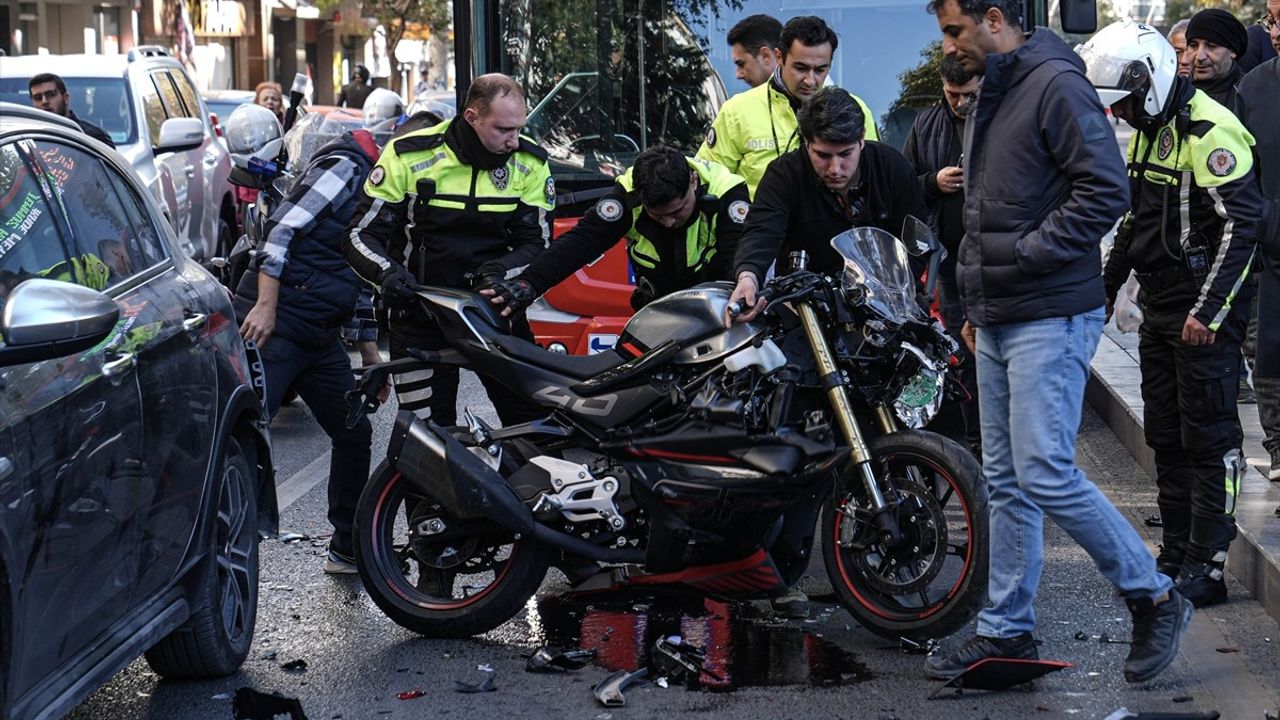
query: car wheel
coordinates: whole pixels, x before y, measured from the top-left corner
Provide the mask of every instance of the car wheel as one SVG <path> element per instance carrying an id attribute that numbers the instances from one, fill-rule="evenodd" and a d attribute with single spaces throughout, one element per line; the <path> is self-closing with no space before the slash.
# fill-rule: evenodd
<path id="1" fill-rule="evenodd" d="M 193 599 L 193 614 L 188 621 L 146 652 L 146 660 L 158 674 L 167 678 L 200 678 L 224 676 L 237 670 L 249 653 L 256 619 L 259 559 L 256 500 L 257 484 L 252 462 L 235 438 L 228 438 L 218 477 L 211 531 L 211 547 L 199 597 Z"/>

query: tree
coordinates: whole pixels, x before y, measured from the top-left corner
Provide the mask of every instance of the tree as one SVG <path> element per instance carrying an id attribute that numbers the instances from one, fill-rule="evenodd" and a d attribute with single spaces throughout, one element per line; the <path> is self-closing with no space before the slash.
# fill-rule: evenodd
<path id="1" fill-rule="evenodd" d="M 450 26 L 450 13 L 448 0 L 362 0 L 362 17 L 374 17 L 380 25 L 384 27 L 387 35 L 387 53 L 394 67 L 396 47 L 403 38 L 410 27 L 414 25 L 428 27 L 433 35 L 447 33 Z M 322 13 L 329 14 L 341 4 L 342 0 L 316 0 L 316 6 Z M 393 83 L 398 79 L 398 73 L 392 72 Z"/>

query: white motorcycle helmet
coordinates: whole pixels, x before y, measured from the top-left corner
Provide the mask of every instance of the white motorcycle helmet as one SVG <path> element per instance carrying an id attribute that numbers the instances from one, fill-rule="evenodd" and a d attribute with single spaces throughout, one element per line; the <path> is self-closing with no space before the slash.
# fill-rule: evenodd
<path id="1" fill-rule="evenodd" d="M 1087 43 L 1076 47 L 1076 51 L 1085 62 L 1087 77 L 1094 86 L 1103 105 L 1108 107 L 1136 92 L 1143 92 L 1143 112 L 1150 117 L 1159 116 L 1172 90 L 1178 67 L 1177 53 L 1162 34 L 1152 27 L 1132 20 L 1122 20 L 1110 25 L 1096 33 Z"/>
<path id="2" fill-rule="evenodd" d="M 389 120 L 395 121 L 404 114 L 405 105 L 401 98 L 393 91 L 383 88 L 376 88 L 368 96 L 363 105 L 364 124 L 366 128 L 373 130 L 378 128 Z"/>
<path id="3" fill-rule="evenodd" d="M 273 160 L 278 156 L 284 142 L 281 124 L 273 112 L 264 107 L 253 104 L 242 104 L 231 113 L 224 126 L 224 136 L 233 161 L 238 167 L 247 168 L 250 158 L 257 158 L 263 160 Z"/>

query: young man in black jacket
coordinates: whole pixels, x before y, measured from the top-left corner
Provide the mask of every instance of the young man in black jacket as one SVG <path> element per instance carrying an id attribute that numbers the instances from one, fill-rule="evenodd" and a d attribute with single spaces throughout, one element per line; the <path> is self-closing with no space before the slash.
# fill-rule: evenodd
<path id="1" fill-rule="evenodd" d="M 1021 0 L 930 0 L 941 32 L 943 52 L 983 79 L 978 102 L 966 125 L 964 235 L 958 260 L 958 282 L 967 318 L 965 340 L 976 354 L 982 407 L 984 475 L 990 494 L 990 563 L 987 606 L 978 614 L 977 635 L 951 652 L 933 654 L 925 664 L 928 677 L 951 680 L 976 662 L 993 657 L 1036 659 L 1034 600 L 1043 566 L 1043 519 L 1048 516 L 1082 546 L 1125 600 L 1133 619 L 1133 640 L 1124 669 L 1125 680 L 1144 683 L 1165 669 L 1176 656 L 1181 634 L 1190 623 L 1193 608 L 1156 569 L 1154 559 L 1130 523 L 1075 465 L 1076 441 L 1090 361 L 1100 339 L 1105 303 L 1099 246 L 1101 238 L 1128 208 L 1128 187 L 1113 131 L 1079 57 L 1047 27 L 1023 33 Z"/>
<path id="2" fill-rule="evenodd" d="M 964 233 L 962 213 L 964 203 L 962 146 L 964 129 L 969 111 L 976 102 L 979 78 L 972 76 L 952 56 L 943 59 L 940 70 L 944 97 L 939 103 L 918 115 L 907 138 L 903 154 L 916 171 L 929 213 L 929 223 L 947 255 L 940 266 L 937 288 L 943 323 L 957 341 L 963 344 L 961 333 L 965 318 L 956 280 L 956 260 Z M 964 438 L 973 453 L 981 460 L 981 440 L 974 356 L 966 350 L 961 352 L 961 363 L 956 367 L 957 377 L 972 396 L 960 405 L 964 426 Z"/>
<path id="3" fill-rule="evenodd" d="M 755 318 L 762 306 L 756 307 L 755 297 L 771 264 L 777 261 L 782 272 L 791 252 L 802 249 L 809 254 L 809 270 L 836 275 L 844 265 L 841 257 L 829 244 L 831 238 L 855 227 L 876 226 L 898 237 L 908 216 L 924 219 L 928 214 L 914 170 L 898 150 L 882 143 L 864 140 L 864 117 L 858 103 L 844 90 L 830 86 L 818 91 L 796 114 L 803 146 L 784 155 L 769 165 L 758 188 L 739 245 L 735 263 L 737 283 L 731 298 L 751 309 L 738 316 L 741 322 Z"/>

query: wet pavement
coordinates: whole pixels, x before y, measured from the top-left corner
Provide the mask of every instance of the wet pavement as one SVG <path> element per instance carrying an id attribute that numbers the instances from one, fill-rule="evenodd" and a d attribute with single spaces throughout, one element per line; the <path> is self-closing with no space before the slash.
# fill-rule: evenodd
<path id="1" fill-rule="evenodd" d="M 815 604 L 809 620 L 773 620 L 761 605 L 729 604 L 668 592 L 564 596 L 564 579 L 552 571 L 540 591 L 513 620 L 480 637 L 464 640 L 425 639 L 398 627 L 379 612 L 354 576 L 322 575 L 325 497 L 323 483 L 307 484 L 326 443 L 304 411 L 294 408 L 282 415 L 276 435 L 280 480 L 297 499 L 285 511 L 281 530 L 305 536 L 263 542 L 261 599 L 253 651 L 241 671 L 227 678 L 201 682 L 160 682 L 139 659 L 69 715 L 76 720 L 229 720 L 238 687 L 297 698 L 310 720 L 405 718 L 584 718 L 602 720 L 695 715 L 700 718 L 1008 718 L 1053 717 L 1104 718 L 1123 706 L 1135 711 L 1196 712 L 1219 709 L 1225 718 L 1260 719 L 1280 706 L 1280 627 L 1232 580 L 1232 603 L 1198 614 L 1177 661 L 1155 681 L 1134 688 L 1119 677 L 1128 645 L 1098 642 L 1100 637 L 1128 639 L 1128 613 L 1085 554 L 1052 525 L 1046 528 L 1046 566 L 1037 603 L 1041 657 L 1070 661 L 1074 667 L 1042 678 L 1029 690 L 931 695 L 939 686 L 922 677 L 923 654 L 862 629 L 838 603 L 815 556 L 803 584 Z M 1154 511 L 1154 487 L 1117 441 L 1092 414 L 1087 414 L 1080 445 L 1080 462 L 1135 523 Z M 547 644 L 558 650 L 595 651 L 580 668 L 543 674 L 525 671 L 530 655 Z M 592 689 L 613 672 L 649 668 L 648 677 L 623 688 L 625 707 L 603 707 Z M 662 657 L 655 665 L 655 646 L 674 637 L 701 668 L 681 678 Z M 375 420 L 375 438 L 385 438 L 392 414 L 386 409 Z M 461 683 L 482 691 L 461 693 Z"/>

